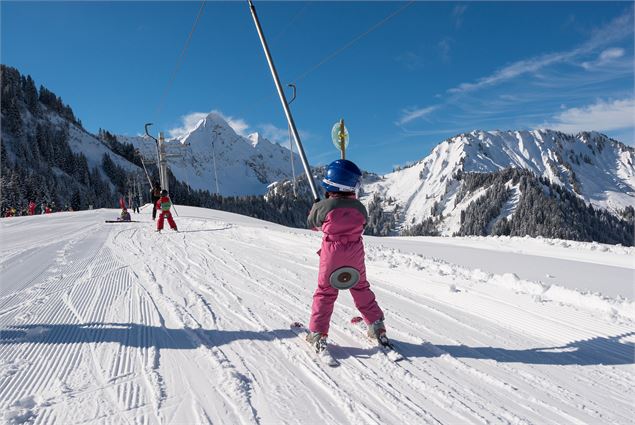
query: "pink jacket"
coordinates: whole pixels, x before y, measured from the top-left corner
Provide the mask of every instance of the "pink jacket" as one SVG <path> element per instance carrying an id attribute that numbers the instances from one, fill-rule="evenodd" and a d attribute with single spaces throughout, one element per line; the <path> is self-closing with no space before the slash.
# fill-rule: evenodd
<path id="1" fill-rule="evenodd" d="M 318 279 L 321 281 L 328 280 L 331 273 L 338 268 L 346 266 L 353 267 L 360 272 L 360 280 L 366 280 L 362 235 L 368 216 L 365 206 L 353 195 L 344 196 L 335 194 L 328 198 L 314 204 L 308 218 L 308 227 L 313 228 L 321 228 L 324 234 L 320 251 L 320 266 Z"/>

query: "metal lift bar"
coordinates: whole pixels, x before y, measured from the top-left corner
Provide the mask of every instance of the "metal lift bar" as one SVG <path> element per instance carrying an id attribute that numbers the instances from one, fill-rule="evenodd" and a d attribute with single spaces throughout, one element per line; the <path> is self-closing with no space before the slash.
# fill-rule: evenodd
<path id="1" fill-rule="evenodd" d="M 291 113 L 274 64 L 258 18 L 255 7 L 251 0 L 248 0 L 250 9 L 256 28 L 266 56 L 267 61 L 287 119 L 289 126 L 291 129 L 302 163 L 306 176 L 314 198 L 314 203 L 320 200 L 306 156 L 301 142 L 300 137 Z"/>

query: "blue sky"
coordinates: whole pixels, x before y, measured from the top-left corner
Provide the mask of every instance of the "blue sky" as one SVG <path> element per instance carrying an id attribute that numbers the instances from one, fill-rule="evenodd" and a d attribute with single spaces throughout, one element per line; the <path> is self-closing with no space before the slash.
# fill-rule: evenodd
<path id="1" fill-rule="evenodd" d="M 351 137 L 349 157 L 366 169 L 382 173 L 426 155 L 434 145 L 446 138 L 473 129 L 525 129 L 549 127 L 565 131 L 598 130 L 631 145 L 635 144 L 633 47 L 634 27 L 632 2 L 272 2 L 255 3 L 283 84 L 296 81 L 299 97 L 291 106 L 311 164 L 326 163 L 338 156 L 330 141 L 330 128 L 341 117 L 345 118 Z M 90 132 L 102 127 L 112 132 L 131 135 L 142 133 L 144 122 L 155 122 L 154 129 L 175 133 L 191 124 L 200 114 L 214 110 L 223 113 L 240 133 L 259 131 L 272 140 L 287 143 L 286 122 L 246 2 L 207 2 L 178 72 L 174 73 L 178 58 L 202 3 L 198 2 L 1 2 L 1 62 L 19 69 L 64 98 Z"/>

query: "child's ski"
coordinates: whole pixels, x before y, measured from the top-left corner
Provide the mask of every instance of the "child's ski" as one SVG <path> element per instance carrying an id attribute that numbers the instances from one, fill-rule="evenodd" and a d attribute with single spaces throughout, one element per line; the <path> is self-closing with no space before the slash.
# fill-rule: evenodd
<path id="1" fill-rule="evenodd" d="M 363 329 L 368 341 L 376 344 L 379 349 L 386 357 L 392 361 L 397 362 L 405 359 L 405 357 L 397 351 L 397 347 L 383 334 L 379 339 L 372 339 L 367 335 L 368 328 L 364 321 L 362 317 L 356 316 L 351 319 L 351 323 L 357 326 L 361 329 Z"/>
<path id="2" fill-rule="evenodd" d="M 336 367 L 340 365 L 339 361 L 332 356 L 328 349 L 326 345 L 321 346 L 318 350 L 314 345 L 310 344 L 306 341 L 306 337 L 309 331 L 302 323 L 298 322 L 294 322 L 290 324 L 290 329 L 297 335 L 304 340 L 304 341 L 319 360 L 324 363 L 331 367 Z"/>

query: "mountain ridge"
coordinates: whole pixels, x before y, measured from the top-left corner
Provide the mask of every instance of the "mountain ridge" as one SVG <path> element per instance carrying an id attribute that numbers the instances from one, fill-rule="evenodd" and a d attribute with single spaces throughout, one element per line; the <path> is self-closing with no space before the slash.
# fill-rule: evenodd
<path id="1" fill-rule="evenodd" d="M 400 227 L 405 227 L 414 220 L 418 222 L 434 216 L 443 215 L 441 234 L 449 235 L 459 231 L 459 214 L 480 195 L 475 193 L 455 204 L 461 184 L 460 179 L 462 175 L 472 173 L 495 173 L 508 168 L 527 169 L 538 178 L 544 177 L 554 184 L 562 186 L 596 208 L 606 209 L 615 215 L 635 204 L 635 149 L 597 132 L 582 132 L 574 136 L 557 131 L 544 129 L 530 131 L 491 131 L 475 130 L 446 139 L 433 148 L 430 154 L 411 165 L 375 179 L 364 185 L 365 201 L 370 204 L 370 194 L 377 194 L 383 199 L 390 200 L 400 208 Z M 383 207 L 389 211 L 395 209 L 385 201 Z"/>
<path id="2" fill-rule="evenodd" d="M 442 141 L 426 156 L 408 166 L 382 176 L 365 171 L 360 198 L 369 210 L 368 235 L 526 235 L 627 244 L 632 246 L 635 215 L 635 149 L 597 132 L 584 132 L 574 135 L 543 129 L 528 131 L 473 130 Z M 113 205 L 119 197 L 127 192 L 134 177 L 146 184 L 139 153 L 156 159 L 156 145 L 142 137 L 116 136 L 103 129 L 96 136 L 84 129 L 68 105 L 44 87 L 36 88 L 32 79 L 20 75 L 16 69 L 3 66 L 2 129 L 3 195 L 2 208 L 17 206 L 22 210 L 29 200 L 70 205 L 75 209 Z M 176 203 L 226 210 L 301 228 L 312 200 L 305 175 L 297 176 L 297 198 L 293 192 L 290 177 L 290 151 L 255 132 L 246 136 L 236 133 L 220 114 L 210 113 L 182 136 L 165 141 L 168 151 L 186 153 L 184 160 L 170 159 L 170 191 Z M 156 166 L 148 165 L 149 179 L 156 179 Z M 324 173 L 324 167 L 312 167 L 318 178 Z"/>
<path id="3" fill-rule="evenodd" d="M 218 186 L 220 196 L 231 196 L 263 195 L 272 182 L 291 178 L 291 154 L 288 149 L 265 138 L 257 132 L 245 136 L 238 134 L 220 114 L 211 112 L 183 135 L 166 140 L 166 149 L 171 152 L 179 152 L 183 155 L 183 159 L 169 161 L 169 167 L 176 178 L 197 190 L 207 190 L 215 194 Z M 146 138 L 139 137 L 116 136 L 142 150 L 148 142 Z M 152 147 L 146 149 L 150 158 L 154 159 L 157 155 L 153 151 L 155 142 L 151 142 Z M 294 153 L 294 161 L 299 164 L 299 156 Z"/>

